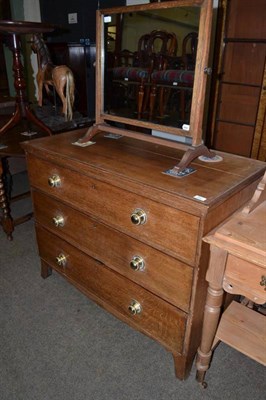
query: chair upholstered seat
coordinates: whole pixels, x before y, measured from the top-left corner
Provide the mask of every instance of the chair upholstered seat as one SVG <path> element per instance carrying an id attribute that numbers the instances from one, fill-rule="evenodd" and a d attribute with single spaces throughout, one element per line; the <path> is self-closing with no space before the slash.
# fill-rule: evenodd
<path id="1" fill-rule="evenodd" d="M 192 87 L 194 82 L 194 71 L 184 70 L 164 70 L 160 71 L 154 71 L 151 76 L 152 81 L 158 83 L 164 83 L 168 84 L 170 83 L 173 85 L 181 83 Z"/>
<path id="2" fill-rule="evenodd" d="M 121 80 L 119 79 L 134 81 L 136 80 L 139 81 L 142 79 L 148 79 L 149 75 L 149 73 L 148 69 L 139 68 L 133 67 L 117 67 L 112 69 L 113 79 Z"/>

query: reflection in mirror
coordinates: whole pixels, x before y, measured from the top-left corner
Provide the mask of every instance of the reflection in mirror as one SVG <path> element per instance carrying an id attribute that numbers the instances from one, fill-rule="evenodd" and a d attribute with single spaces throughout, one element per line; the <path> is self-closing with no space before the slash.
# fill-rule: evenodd
<path id="1" fill-rule="evenodd" d="M 188 7 L 184 7 L 144 10 L 109 15 L 104 17 L 105 37 L 104 104 L 104 113 L 121 117 L 129 118 L 182 129 L 186 125 L 190 125 L 190 117 L 197 49 L 200 12 L 200 7 Z"/>

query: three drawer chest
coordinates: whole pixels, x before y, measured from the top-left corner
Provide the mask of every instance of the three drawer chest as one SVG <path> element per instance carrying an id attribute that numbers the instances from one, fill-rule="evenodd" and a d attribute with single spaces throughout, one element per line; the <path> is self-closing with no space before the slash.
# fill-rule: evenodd
<path id="1" fill-rule="evenodd" d="M 177 178 L 166 174 L 183 155 L 183 151 L 124 137 L 115 138 L 103 132 L 94 138 L 94 144 L 83 148 L 74 144 L 85 131 L 79 130 L 23 143 L 26 154 L 33 201 L 42 277 L 46 278 L 55 270 L 91 299 L 121 320 L 160 343 L 173 354 L 176 376 L 184 380 L 190 371 L 200 340 L 207 286 L 205 278 L 209 255 L 208 243 L 202 243 L 202 237 L 225 220 L 250 199 L 265 168 L 265 163 L 233 155 L 221 154 L 223 160 L 214 164 L 196 160 L 192 165 L 195 170 L 191 175 Z"/>

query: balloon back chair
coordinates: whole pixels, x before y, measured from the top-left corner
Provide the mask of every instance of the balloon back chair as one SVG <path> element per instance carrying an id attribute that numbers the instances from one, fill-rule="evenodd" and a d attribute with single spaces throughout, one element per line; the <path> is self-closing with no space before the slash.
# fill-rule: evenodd
<path id="1" fill-rule="evenodd" d="M 144 112 L 147 108 L 150 100 L 150 89 L 151 75 L 154 69 L 159 69 L 164 68 L 165 54 L 175 54 L 177 50 L 177 42 L 176 37 L 174 34 L 163 31 L 158 31 L 156 30 L 141 36 L 138 42 L 138 47 L 136 52 L 132 53 L 127 50 L 124 50 L 115 56 L 114 67 L 111 71 L 112 84 L 128 85 L 127 86 L 133 85 L 136 89 L 136 106 L 138 119 L 142 118 Z"/>
<path id="2" fill-rule="evenodd" d="M 150 104 L 153 104 L 150 108 L 150 119 L 152 119 L 155 107 L 155 102 L 158 94 L 158 101 L 159 117 L 163 119 L 169 98 L 173 89 L 178 90 L 179 106 L 178 104 L 179 112 L 179 120 L 186 122 L 187 118 L 186 113 L 188 105 L 191 100 L 191 95 L 194 82 L 194 73 L 195 69 L 198 34 L 195 32 L 191 32 L 183 38 L 182 47 L 182 53 L 181 57 L 168 57 L 165 64 L 165 68 L 154 70 L 151 76 L 151 87 L 152 85 Z"/>

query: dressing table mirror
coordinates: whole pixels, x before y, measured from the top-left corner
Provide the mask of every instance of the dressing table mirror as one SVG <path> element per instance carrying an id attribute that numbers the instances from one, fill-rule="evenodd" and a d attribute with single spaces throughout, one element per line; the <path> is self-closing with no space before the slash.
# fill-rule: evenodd
<path id="1" fill-rule="evenodd" d="M 212 21 L 213 0 L 178 0 L 97 10 L 97 44 L 96 81 L 96 122 L 79 142 L 90 141 L 100 130 L 185 150 L 182 160 L 175 168 L 181 171 L 194 159 L 201 155 L 213 158 L 215 154 L 207 149 L 202 140 L 202 130 L 207 77 L 211 71 L 208 63 Z M 166 134 L 175 139 L 170 141 L 163 138 Z"/>

